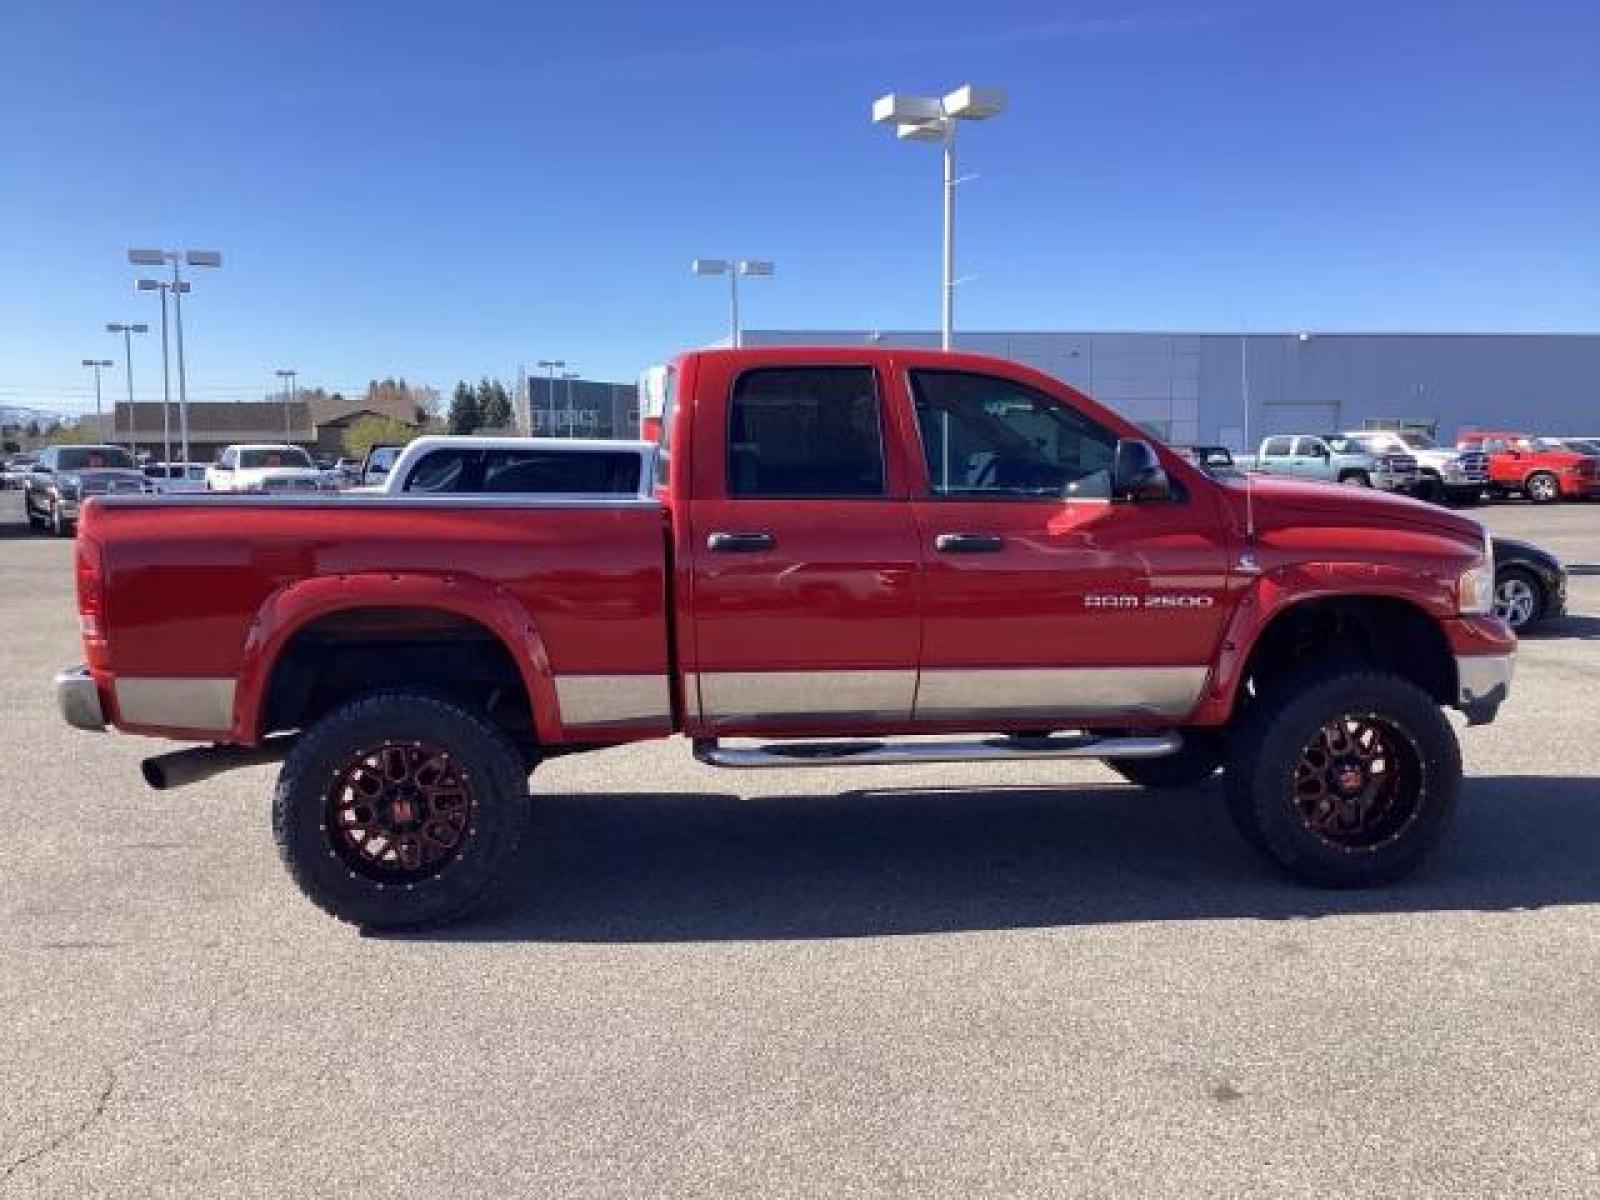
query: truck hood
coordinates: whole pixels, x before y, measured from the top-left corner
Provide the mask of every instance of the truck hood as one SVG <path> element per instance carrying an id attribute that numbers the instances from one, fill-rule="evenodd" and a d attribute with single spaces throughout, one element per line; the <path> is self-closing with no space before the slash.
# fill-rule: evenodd
<path id="1" fill-rule="evenodd" d="M 1257 527 L 1264 529 L 1290 525 L 1359 525 L 1383 528 L 1422 527 L 1476 546 L 1483 545 L 1484 529 L 1477 521 L 1421 501 L 1376 490 L 1269 476 L 1256 476 L 1219 479 L 1242 525 L 1245 516 L 1247 487 L 1250 492 Z"/>

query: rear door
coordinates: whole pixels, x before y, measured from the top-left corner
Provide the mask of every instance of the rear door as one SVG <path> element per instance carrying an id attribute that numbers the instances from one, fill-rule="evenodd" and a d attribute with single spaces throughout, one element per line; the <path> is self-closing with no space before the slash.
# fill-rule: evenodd
<path id="1" fill-rule="evenodd" d="M 1075 721 L 1158 723 L 1181 718 L 1199 701 L 1228 608 L 1229 544 L 1209 487 L 1160 504 L 1112 503 L 1110 473 L 1118 435 L 1053 394 L 1005 377 L 973 371 L 913 368 L 908 374 L 925 475 L 915 507 L 925 566 L 923 646 L 915 714 L 918 724 L 967 728 L 1056 727 Z"/>
<path id="2" fill-rule="evenodd" d="M 692 725 L 716 733 L 902 724 L 911 717 L 918 649 L 918 550 L 898 439 L 891 435 L 884 379 L 875 367 L 846 364 L 752 366 L 730 356 L 706 356 L 695 384 L 693 488 L 689 538 L 692 650 L 685 663 L 685 695 Z"/>

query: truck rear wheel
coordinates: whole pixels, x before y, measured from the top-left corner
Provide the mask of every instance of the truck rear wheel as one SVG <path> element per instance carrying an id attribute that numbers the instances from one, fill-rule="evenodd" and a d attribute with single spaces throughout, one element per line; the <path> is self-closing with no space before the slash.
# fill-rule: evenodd
<path id="1" fill-rule="evenodd" d="M 1410 682 L 1388 673 L 1346 669 L 1307 674 L 1285 684 L 1245 714 L 1230 742 L 1225 786 L 1230 813 L 1247 841 L 1295 879 L 1320 886 L 1355 887 L 1388 883 L 1410 873 L 1438 843 L 1454 810 L 1461 782 L 1460 750 L 1448 721 L 1434 700 Z"/>
<path id="2" fill-rule="evenodd" d="M 416 928 L 458 919 L 486 900 L 508 872 L 525 824 L 529 796 L 523 755 L 504 733 L 478 714 L 432 696 L 408 692 L 382 692 L 355 700 L 318 721 L 297 742 L 281 769 L 274 797 L 273 827 L 280 854 L 294 880 L 311 901 L 339 920 L 374 929 Z"/>

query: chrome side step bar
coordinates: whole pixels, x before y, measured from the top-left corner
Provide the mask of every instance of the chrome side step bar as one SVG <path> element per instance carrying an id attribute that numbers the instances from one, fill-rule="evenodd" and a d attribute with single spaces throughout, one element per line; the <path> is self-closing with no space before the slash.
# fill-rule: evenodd
<path id="1" fill-rule="evenodd" d="M 1183 746 L 1182 734 L 1174 732 L 1137 736 L 1103 737 L 1088 733 L 1027 736 L 998 736 L 975 740 L 946 740 L 919 742 L 863 741 L 783 742 L 747 747 L 723 747 L 717 739 L 697 739 L 694 744 L 695 758 L 710 766 L 740 769 L 860 765 L 870 766 L 1098 758 L 1159 758 L 1177 753 Z"/>

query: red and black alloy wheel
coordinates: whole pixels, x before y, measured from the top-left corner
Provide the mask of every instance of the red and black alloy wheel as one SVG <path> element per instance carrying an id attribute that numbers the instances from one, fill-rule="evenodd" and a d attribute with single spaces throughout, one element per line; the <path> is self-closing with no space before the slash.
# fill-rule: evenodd
<path id="1" fill-rule="evenodd" d="M 438 876 L 458 859 L 468 839 L 473 836 L 474 800 L 470 779 L 441 746 L 421 741 L 402 743 L 389 742 L 356 751 L 344 767 L 333 772 L 326 798 L 326 825 L 334 852 L 352 869 L 377 883 L 413 883 Z"/>

